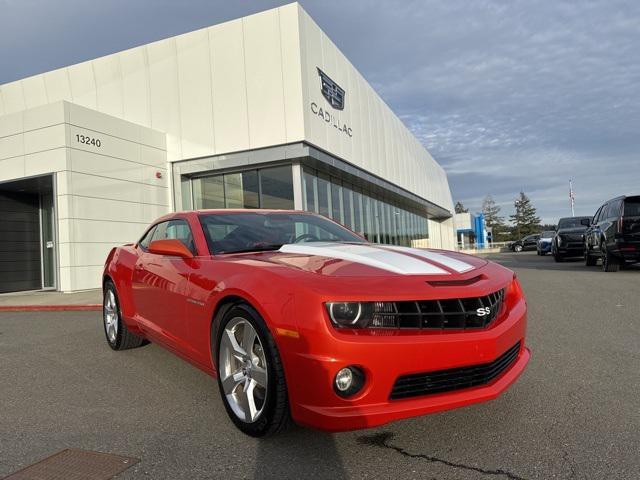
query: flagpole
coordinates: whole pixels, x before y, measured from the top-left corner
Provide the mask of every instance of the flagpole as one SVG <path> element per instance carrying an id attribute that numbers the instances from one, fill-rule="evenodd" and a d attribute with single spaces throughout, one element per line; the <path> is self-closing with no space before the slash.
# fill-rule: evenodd
<path id="1" fill-rule="evenodd" d="M 571 207 L 572 217 L 575 217 L 574 206 L 574 195 L 572 187 L 572 181 L 570 178 L 569 182 L 570 192 L 569 190 L 570 203 Z"/>

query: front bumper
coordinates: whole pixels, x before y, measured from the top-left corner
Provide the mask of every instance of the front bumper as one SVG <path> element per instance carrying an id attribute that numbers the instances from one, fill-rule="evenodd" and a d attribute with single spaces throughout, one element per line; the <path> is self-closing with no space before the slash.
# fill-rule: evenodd
<path id="1" fill-rule="evenodd" d="M 539 243 L 538 246 L 538 250 L 543 253 L 549 253 L 551 250 L 551 246 L 552 246 L 551 242 L 546 242 L 542 243 Z"/>
<path id="2" fill-rule="evenodd" d="M 450 333 L 426 333 L 410 334 L 406 332 L 382 331 L 378 336 L 370 332 L 360 335 L 330 332 L 329 338 L 320 340 L 323 351 L 336 352 L 331 355 L 310 352 L 314 350 L 311 344 L 308 352 L 297 352 L 287 359 L 287 379 L 293 419 L 300 424 L 327 431 L 340 431 L 373 427 L 397 420 L 460 407 L 496 398 L 510 386 L 524 370 L 531 354 L 524 341 L 526 326 L 526 302 L 522 298 L 487 330 Z M 487 385 L 448 392 L 391 401 L 389 397 L 397 377 L 404 375 L 481 364 L 493 361 L 519 341 L 521 345 L 517 358 L 509 368 Z M 346 365 L 358 365 L 366 374 L 365 386 L 353 399 L 342 399 L 332 389 L 335 373 Z"/>
<path id="3" fill-rule="evenodd" d="M 557 248 L 557 253 L 568 256 L 580 256 L 584 254 L 584 244 L 577 242 L 571 242 L 558 247 Z"/>

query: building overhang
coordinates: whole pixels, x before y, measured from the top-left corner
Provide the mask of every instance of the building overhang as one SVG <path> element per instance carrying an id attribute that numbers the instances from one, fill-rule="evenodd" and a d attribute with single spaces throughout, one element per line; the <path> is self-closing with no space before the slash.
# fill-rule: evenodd
<path id="1" fill-rule="evenodd" d="M 180 160 L 172 162 L 174 177 L 174 189 L 179 191 L 180 177 L 185 175 L 191 178 L 209 175 L 212 171 L 221 172 L 253 167 L 257 165 L 267 165 L 287 162 L 296 163 L 313 168 L 334 176 L 375 193 L 388 200 L 399 202 L 410 207 L 414 211 L 435 220 L 441 221 L 452 217 L 452 213 L 447 209 L 404 189 L 315 146 L 305 141 L 288 144 L 205 157 Z"/>

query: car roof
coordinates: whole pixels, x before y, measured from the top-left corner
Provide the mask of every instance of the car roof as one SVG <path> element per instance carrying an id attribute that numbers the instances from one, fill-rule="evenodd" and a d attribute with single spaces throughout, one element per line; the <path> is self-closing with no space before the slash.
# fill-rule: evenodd
<path id="1" fill-rule="evenodd" d="M 270 209 L 199 209 L 195 210 L 187 210 L 168 213 L 154 220 L 151 224 L 154 224 L 178 218 L 187 218 L 193 215 L 197 215 L 232 214 L 250 213 L 259 214 L 270 214 L 274 213 L 287 214 L 302 214 L 315 215 L 320 216 L 317 213 L 300 210 Z"/>

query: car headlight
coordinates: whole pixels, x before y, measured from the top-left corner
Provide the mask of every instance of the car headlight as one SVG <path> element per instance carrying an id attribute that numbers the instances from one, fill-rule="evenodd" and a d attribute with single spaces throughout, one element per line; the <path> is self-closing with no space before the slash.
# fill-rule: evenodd
<path id="1" fill-rule="evenodd" d="M 327 302 L 326 306 L 329 316 L 334 326 L 345 328 L 368 328 L 366 327 L 380 328 L 397 327 L 398 314 L 398 310 L 395 302 Z"/>
<path id="2" fill-rule="evenodd" d="M 562 238 L 559 234 L 557 237 L 557 245 L 560 246 L 562 245 Z"/>
<path id="3" fill-rule="evenodd" d="M 336 326 L 347 327 L 355 327 L 362 315 L 362 303 L 358 302 L 332 302 L 327 304 L 328 311 L 332 321 Z"/>

